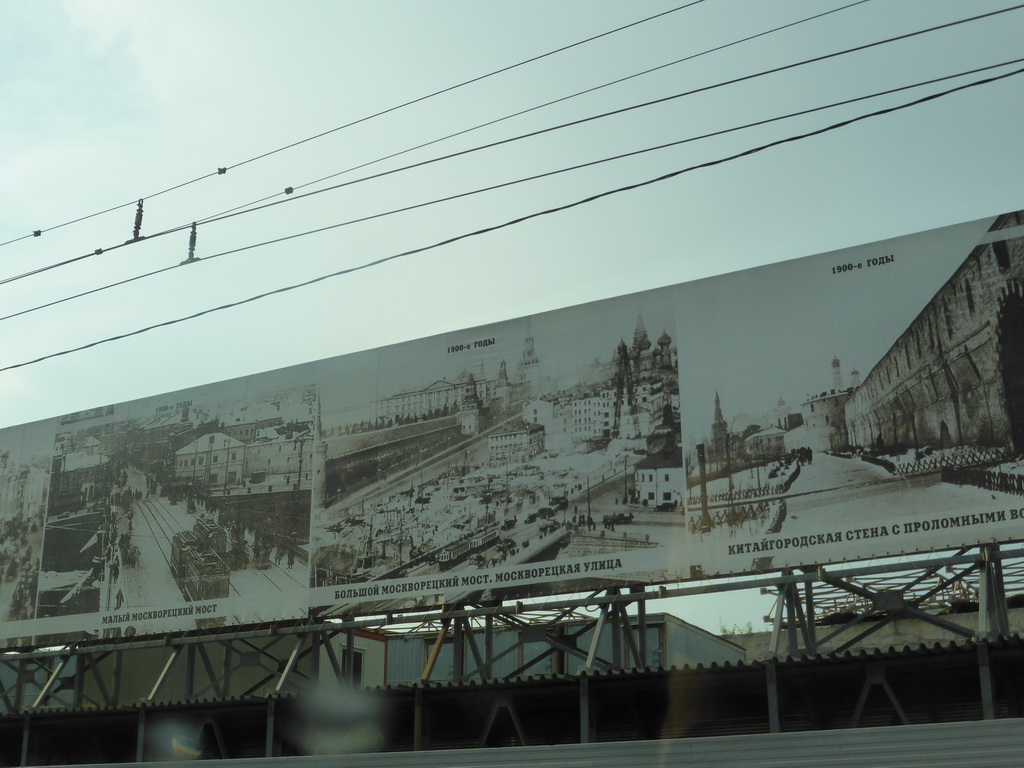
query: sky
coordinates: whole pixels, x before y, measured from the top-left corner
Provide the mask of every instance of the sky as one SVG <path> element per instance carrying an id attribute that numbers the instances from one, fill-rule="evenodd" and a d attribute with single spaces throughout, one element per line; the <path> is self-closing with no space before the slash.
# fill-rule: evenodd
<path id="1" fill-rule="evenodd" d="M 517 180 L 1019 58 L 1024 9 L 753 78 L 754 74 L 1015 5 L 1009 0 L 869 0 L 804 23 L 792 23 L 851 3 L 847 0 L 719 0 L 624 3 L 603 0 L 499 3 L 342 2 L 43 0 L 0 7 L 0 370 L 0 428 L 108 403 L 115 403 L 601 299 L 822 253 L 1024 208 L 1024 159 L 1017 134 L 1024 118 L 1024 76 L 1019 75 L 410 255 L 268 298 L 28 365 L 20 364 L 511 222 L 1024 66 L 1017 64 L 525 182 Z M 729 610 L 716 598 L 676 611 L 713 629 L 767 613 L 763 599 Z M 198 226 L 194 263 L 74 300 L 61 299 L 183 262 L 189 255 L 189 225 L 260 200 L 273 206 Z M 554 130 L 556 126 L 689 92 L 671 100 Z M 407 170 L 396 169 L 496 142 L 505 143 Z M 144 199 L 141 240 L 130 244 L 138 199 Z"/>

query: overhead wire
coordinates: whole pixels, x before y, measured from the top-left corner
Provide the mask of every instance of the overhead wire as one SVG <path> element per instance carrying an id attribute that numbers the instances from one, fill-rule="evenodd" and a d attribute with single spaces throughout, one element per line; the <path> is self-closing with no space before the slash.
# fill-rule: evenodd
<path id="1" fill-rule="evenodd" d="M 25 235 L 0 243 L 2 247 L 124 208 L 136 205 L 139 199 L 151 199 L 218 175 L 224 175 L 229 171 L 383 116 L 481 81 L 583 45 L 705 2 L 707 0 L 692 0 L 684 4 L 623 25 L 506 66 L 376 112 L 333 128 L 235 163 L 148 195 L 134 198 L 128 202 L 120 204 L 55 225 L 37 230 Z"/>
<path id="2" fill-rule="evenodd" d="M 1016 5 L 845 49 L 681 92 L 533 131 L 450 153 L 298 195 L 292 195 L 285 199 L 266 203 L 203 220 L 202 225 L 211 224 L 285 204 L 293 203 L 318 195 L 470 154 L 637 110 L 670 102 L 682 98 L 808 65 L 949 28 L 1024 8 L 1024 2 Z M 189 229 L 199 222 L 189 222 L 149 235 L 144 240 L 131 240 L 38 268 L 0 280 L 0 286 L 91 258 L 104 253 Z"/>
<path id="3" fill-rule="evenodd" d="M 327 280 L 380 266 L 386 263 L 446 246 L 463 240 L 488 234 L 538 218 L 562 212 L 612 196 L 639 189 L 676 178 L 684 174 L 734 161 L 772 148 L 822 135 L 864 121 L 920 105 L 958 92 L 988 84 L 1024 73 L 1024 67 L 1010 72 L 986 78 L 907 102 L 843 120 L 821 128 L 769 142 L 740 152 L 673 171 L 653 178 L 603 191 L 572 202 L 527 214 L 504 222 L 457 235 L 434 243 L 387 256 L 290 285 L 284 286 L 236 301 L 205 309 L 194 313 L 42 356 L 35 359 L 0 367 L 0 373 L 25 367 L 63 356 L 196 319 L 214 313 L 236 308 L 271 297 L 314 285 Z"/>
<path id="4" fill-rule="evenodd" d="M 870 2 L 870 0 L 856 0 L 845 5 L 815 14 L 741 38 L 653 67 L 637 72 L 478 124 L 356 165 L 301 184 L 288 186 L 287 191 L 279 191 L 196 220 L 201 223 L 235 211 L 259 204 L 325 181 L 461 136 L 561 103 L 705 56 L 747 42 Z"/>
<path id="5" fill-rule="evenodd" d="M 194 264 L 250 250 L 426 207 L 594 166 L 748 129 L 856 103 L 1024 62 L 1023 57 L 872 93 L 806 109 L 632 151 L 464 192 L 321 227 L 208 255 L 191 262 L 185 261 L 140 274 L 48 302 L 0 316 L 1 322 L 55 306 Z"/>

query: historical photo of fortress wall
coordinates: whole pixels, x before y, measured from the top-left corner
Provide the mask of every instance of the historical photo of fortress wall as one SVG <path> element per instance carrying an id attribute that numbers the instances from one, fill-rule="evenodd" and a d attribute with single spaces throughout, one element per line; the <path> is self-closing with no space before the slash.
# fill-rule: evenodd
<path id="1" fill-rule="evenodd" d="M 1024 267 L 1024 217 L 1016 213 L 998 217 L 989 230 L 967 227 L 808 258 L 684 288 L 690 305 L 709 321 L 679 349 L 687 374 L 681 383 L 689 519 L 697 574 L 752 572 L 788 565 L 827 563 L 1019 537 L 1019 523 L 1012 521 L 1024 492 Z"/>

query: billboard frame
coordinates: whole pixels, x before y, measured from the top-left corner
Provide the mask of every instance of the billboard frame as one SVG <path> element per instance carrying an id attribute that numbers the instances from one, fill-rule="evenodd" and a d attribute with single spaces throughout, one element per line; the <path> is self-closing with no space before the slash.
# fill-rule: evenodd
<path id="1" fill-rule="evenodd" d="M 521 629 L 525 624 L 544 628 L 545 648 L 526 660 L 513 676 L 556 650 L 586 661 L 583 672 L 644 667 L 644 626 L 649 601 L 755 589 L 774 591 L 778 595 L 771 621 L 771 642 L 765 660 L 843 652 L 894 619 L 913 617 L 958 637 L 990 642 L 1009 635 L 1003 563 L 1024 561 L 1024 547 L 1002 549 L 995 545 L 982 545 L 972 550 L 930 555 L 911 562 L 893 559 L 834 569 L 797 572 L 786 568 L 775 574 L 689 586 L 598 590 L 589 596 L 532 603 L 458 604 L 426 612 L 338 617 L 322 614 L 304 621 L 276 622 L 269 625 L 117 640 L 91 640 L 58 647 L 4 652 L 0 665 L 19 671 L 18 680 L 29 669 L 47 679 L 29 702 L 20 683 L 12 690 L 0 690 L 0 705 L 8 706 L 10 714 L 30 713 L 68 705 L 55 697 L 61 677 L 72 667 L 76 676 L 98 676 L 100 689 L 116 697 L 99 703 L 106 706 L 147 705 L 159 700 L 161 688 L 172 668 L 198 653 L 206 658 L 208 643 L 229 648 L 234 642 L 282 641 L 287 652 L 277 657 L 276 672 L 267 676 L 276 683 L 266 691 L 269 697 L 289 692 L 298 680 L 297 661 L 330 645 L 331 638 L 343 637 L 346 644 L 340 655 L 326 652 L 337 681 L 350 680 L 355 665 L 344 662 L 353 652 L 356 631 L 395 633 L 425 631 L 435 636 L 435 648 L 449 638 L 465 651 L 454 654 L 453 682 L 491 681 L 490 668 L 497 657 L 486 637 L 499 626 Z M 903 575 L 910 590 L 936 574 L 941 568 L 955 571 L 944 580 L 941 589 L 977 573 L 980 599 L 976 629 L 971 629 L 917 609 L 920 598 L 907 599 L 891 588 L 872 592 L 857 581 L 864 576 Z M 150 695 L 136 702 L 117 701 L 122 663 L 99 665 L 95 660 L 146 649 L 166 649 L 165 663 L 152 665 Z M 815 630 L 814 595 L 815 586 L 839 587 L 869 602 L 872 606 L 823 636 Z M 559 622 L 568 616 L 596 610 L 582 631 L 594 630 L 589 648 L 577 648 L 558 633 Z M 188 665 L 200 678 L 194 694 L 230 690 L 232 671 L 194 663 Z M 615 633 L 618 657 L 604 660 L 596 653 L 605 632 Z M 833 645 L 840 634 L 862 627 L 866 618 L 881 619 L 840 645 Z M 428 659 L 422 681 L 430 680 L 433 664 Z M 485 633 L 482 644 L 473 639 L 478 631 Z M 626 612 L 635 605 L 636 616 Z M 82 685 L 73 688 L 80 697 Z"/>

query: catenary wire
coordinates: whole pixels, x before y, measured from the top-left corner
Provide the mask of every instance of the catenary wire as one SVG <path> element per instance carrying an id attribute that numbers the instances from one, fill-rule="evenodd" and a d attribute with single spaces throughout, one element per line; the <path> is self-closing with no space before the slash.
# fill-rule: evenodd
<path id="1" fill-rule="evenodd" d="M 616 85 L 747 42 L 866 3 L 871 0 L 857 0 L 851 3 L 735 40 L 653 67 L 521 110 L 373 159 L 307 182 L 289 187 L 292 191 L 302 189 L 439 143 L 512 119 Z M 292 193 L 280 191 L 196 220 L 200 223 Z"/>
<path id="2" fill-rule="evenodd" d="M 913 107 L 962 91 L 1001 80 L 1024 73 L 1023 68 L 1003 74 L 990 77 L 923 97 L 906 103 L 885 108 L 851 118 L 817 129 L 770 142 L 731 155 L 697 164 L 646 180 L 608 190 L 565 204 L 524 215 L 505 222 L 458 235 L 424 246 L 383 257 L 363 264 L 343 269 L 294 284 L 277 288 L 240 300 L 205 309 L 185 316 L 165 321 L 22 362 L 0 367 L 0 373 L 33 365 L 47 360 L 81 351 L 196 319 L 213 313 L 235 308 L 342 276 L 376 267 L 386 263 L 446 246 L 469 238 L 481 236 L 545 216 L 559 213 L 609 197 L 660 183 L 697 170 L 709 168 L 746 157 L 776 147 L 814 137 L 867 120 Z"/>
<path id="3" fill-rule="evenodd" d="M 1024 2 L 1010 7 L 923 29 L 765 70 L 649 101 L 617 109 L 485 144 L 330 186 L 317 190 L 233 212 L 205 220 L 203 224 L 210 224 L 288 203 L 292 203 L 320 194 L 458 157 L 621 114 L 665 103 L 685 97 L 811 64 L 971 22 L 1024 8 Z M 189 229 L 197 222 L 191 222 L 148 235 L 144 239 L 132 240 L 31 270 L 24 273 L 0 279 L 0 286 L 138 243 Z"/>
<path id="4" fill-rule="evenodd" d="M 181 262 L 127 278 L 38 305 L 13 312 L 0 317 L 1 322 L 52 307 L 134 282 L 163 274 L 195 263 L 208 262 L 212 259 L 335 229 L 462 198 L 601 164 L 719 136 L 859 102 L 1024 62 L 1024 57 L 999 63 L 843 100 L 708 133 L 592 161 L 461 193 L 326 226 L 242 247 L 207 255 L 192 262 Z"/>
<path id="5" fill-rule="evenodd" d="M 360 124 L 411 106 L 554 55 L 702 3 L 707 0 L 692 0 L 687 3 L 555 49 L 441 89 L 302 139 L 224 167 L 143 197 L 142 199 L 151 199 L 196 183 L 214 176 L 222 175 L 226 172 Z M 104 214 L 135 205 L 140 198 L 136 198 L 129 202 L 123 203 L 52 226 L 0 243 L 0 248 L 36 236 L 35 232 L 44 233 L 75 224 Z"/>
<path id="6" fill-rule="evenodd" d="M 294 195 L 282 200 L 252 207 L 204 220 L 203 223 L 215 223 L 236 216 L 292 202 L 357 184 L 501 146 L 606 118 L 666 103 L 686 97 L 812 64 L 886 44 L 903 40 L 965 23 L 1024 8 L 1024 3 L 1012 7 L 920 30 L 765 70 L 675 94 L 582 118 L 450 153 L 327 187 L 300 195 Z"/>

